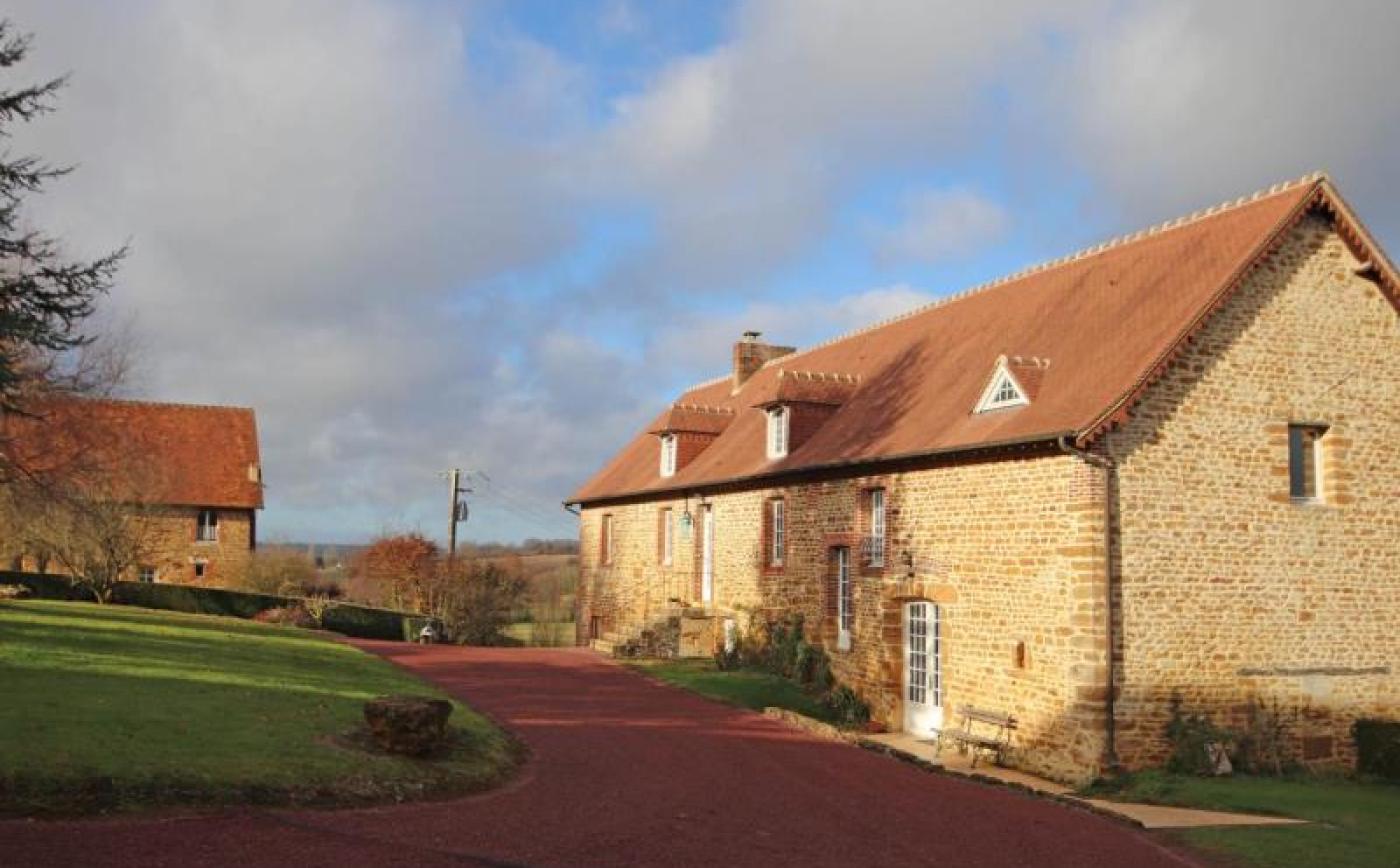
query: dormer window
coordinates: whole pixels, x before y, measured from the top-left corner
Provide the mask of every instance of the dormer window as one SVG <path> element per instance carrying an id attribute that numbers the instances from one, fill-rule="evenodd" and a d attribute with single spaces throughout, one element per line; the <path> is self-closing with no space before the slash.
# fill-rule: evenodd
<path id="1" fill-rule="evenodd" d="M 975 412 L 980 413 L 1026 405 L 1030 403 L 1028 398 L 1018 382 L 1007 368 L 1005 361 L 1002 360 L 975 408 Z"/>
<path id="2" fill-rule="evenodd" d="M 767 458 L 772 459 L 779 459 L 787 456 L 788 452 L 790 414 L 787 407 L 779 406 L 767 410 Z"/>
<path id="3" fill-rule="evenodd" d="M 660 476 L 665 477 L 670 477 L 675 475 L 677 468 L 677 440 L 675 434 L 662 434 L 660 438 Z"/>

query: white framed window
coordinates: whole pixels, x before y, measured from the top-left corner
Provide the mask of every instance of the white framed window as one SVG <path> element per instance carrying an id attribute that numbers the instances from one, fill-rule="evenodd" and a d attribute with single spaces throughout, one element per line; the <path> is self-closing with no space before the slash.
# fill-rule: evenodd
<path id="1" fill-rule="evenodd" d="M 677 468 L 677 442 L 676 435 L 667 433 L 660 436 L 660 476 L 665 477 L 670 477 L 675 475 Z"/>
<path id="2" fill-rule="evenodd" d="M 881 488 L 870 489 L 868 494 L 869 502 L 869 525 L 868 565 L 874 567 L 883 567 L 885 562 L 886 534 L 886 516 L 885 489 Z"/>
<path id="3" fill-rule="evenodd" d="M 789 429 L 789 421 L 790 415 L 788 409 L 782 406 L 772 407 L 767 412 L 767 455 L 769 459 L 776 459 L 785 457 L 788 453 Z"/>
<path id="4" fill-rule="evenodd" d="M 850 571 L 849 548 L 839 546 L 836 550 L 836 569 L 837 615 L 838 637 L 837 645 L 839 650 L 850 650 L 852 643 L 852 630 L 854 621 L 853 602 L 853 590 Z"/>
<path id="5" fill-rule="evenodd" d="M 1289 439 L 1289 468 L 1290 496 L 1297 501 L 1316 502 L 1321 500 L 1323 467 L 1321 441 L 1328 429 L 1324 425 L 1301 424 L 1290 424 L 1288 429 Z"/>
<path id="6" fill-rule="evenodd" d="M 138 578 L 141 583 L 154 583 L 156 579 L 156 568 L 149 566 L 141 566 L 138 571 Z"/>
<path id="7" fill-rule="evenodd" d="M 201 509 L 198 515 L 196 533 L 196 540 L 202 542 L 213 542 L 218 540 L 218 516 L 217 511 L 210 509 Z"/>
<path id="8" fill-rule="evenodd" d="M 202 579 L 207 577 L 209 573 L 209 562 L 203 558 L 197 558 L 193 560 L 193 575 L 195 579 Z"/>
<path id="9" fill-rule="evenodd" d="M 663 566 L 671 566 L 673 562 L 674 550 L 673 517 L 673 510 L 669 508 L 664 508 L 661 513 L 661 561 Z"/>
<path id="10" fill-rule="evenodd" d="M 979 413 L 1025 405 L 1031 403 L 1004 363 L 999 364 L 995 373 L 979 400 L 974 412 Z"/>
<path id="11" fill-rule="evenodd" d="M 784 563 L 785 543 L 785 501 L 781 499 L 774 499 L 769 502 L 770 541 L 769 564 L 773 566 L 780 566 Z"/>

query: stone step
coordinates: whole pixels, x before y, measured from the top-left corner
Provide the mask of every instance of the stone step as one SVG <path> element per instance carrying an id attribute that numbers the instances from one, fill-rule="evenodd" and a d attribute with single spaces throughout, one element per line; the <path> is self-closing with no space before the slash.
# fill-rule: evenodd
<path id="1" fill-rule="evenodd" d="M 613 655 L 616 644 L 606 639 L 598 638 L 600 639 L 593 639 L 590 643 L 590 647 L 594 650 L 607 655 Z"/>

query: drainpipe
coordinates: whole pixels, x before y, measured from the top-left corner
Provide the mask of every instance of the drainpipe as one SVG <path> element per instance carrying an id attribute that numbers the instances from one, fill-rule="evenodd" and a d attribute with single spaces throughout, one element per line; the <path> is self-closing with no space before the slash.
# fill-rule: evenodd
<path id="1" fill-rule="evenodd" d="M 1104 560 L 1106 595 L 1106 635 L 1107 647 L 1106 672 L 1105 771 L 1111 773 L 1117 769 L 1119 763 L 1116 747 L 1115 685 L 1114 650 L 1116 645 L 1114 632 L 1115 616 L 1112 539 L 1113 517 L 1113 482 L 1116 465 L 1111 458 L 1095 454 L 1075 446 L 1070 435 L 1061 435 L 1056 442 L 1063 453 L 1077 457 L 1102 470 L 1104 477 Z"/>

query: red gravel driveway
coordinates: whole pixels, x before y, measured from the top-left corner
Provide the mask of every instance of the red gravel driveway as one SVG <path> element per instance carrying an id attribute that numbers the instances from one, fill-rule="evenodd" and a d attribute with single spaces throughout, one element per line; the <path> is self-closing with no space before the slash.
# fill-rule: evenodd
<path id="1" fill-rule="evenodd" d="M 584 650 L 488 649 L 357 643 L 425 677 L 499 720 L 527 743 L 532 755 L 518 780 L 495 792 L 447 802 L 340 811 L 243 811 L 195 817 L 0 823 L 0 864 L 99 866 L 450 866 L 473 865 L 835 866 L 972 865 L 1011 866 L 1179 866 L 1193 863 L 1132 828 L 1089 813 L 1003 789 L 927 773 L 857 748 L 816 740 L 757 715 L 729 708 L 651 681 Z"/>

